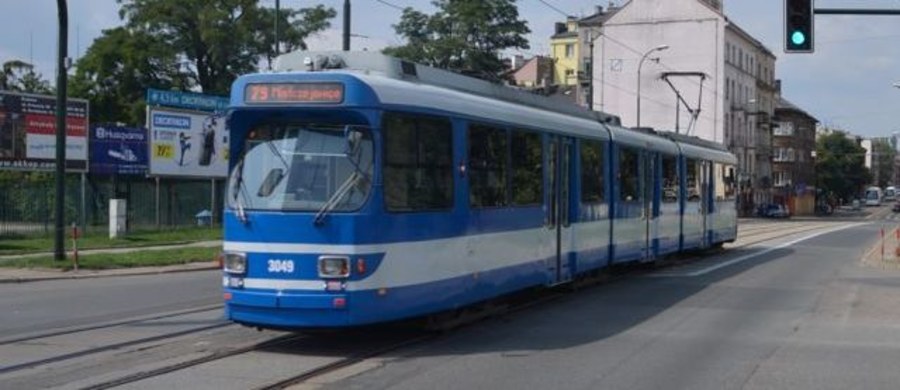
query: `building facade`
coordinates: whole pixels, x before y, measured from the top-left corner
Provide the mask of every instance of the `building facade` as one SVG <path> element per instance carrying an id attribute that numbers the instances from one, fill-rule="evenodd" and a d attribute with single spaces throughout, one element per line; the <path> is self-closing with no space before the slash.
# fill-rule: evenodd
<path id="1" fill-rule="evenodd" d="M 577 19 L 573 17 L 569 17 L 565 23 L 556 23 L 550 45 L 551 49 L 551 57 L 554 61 L 554 84 L 561 86 L 574 86 L 578 84 L 578 73 L 581 69 L 580 52 L 580 45 Z"/>
<path id="2" fill-rule="evenodd" d="M 594 109 L 618 115 L 626 126 L 637 126 L 676 131 L 726 145 L 739 159 L 740 196 L 741 210 L 746 216 L 755 206 L 772 200 L 772 121 L 775 105 L 775 55 L 757 40 L 723 15 L 721 2 L 716 0 L 632 0 L 604 16 L 595 45 L 592 74 L 595 86 L 592 96 Z"/>
<path id="3" fill-rule="evenodd" d="M 735 24 L 728 21 L 725 31 L 725 82 L 724 143 L 737 157 L 740 168 L 739 181 L 741 213 L 746 216 L 753 213 L 752 205 L 772 202 L 773 193 L 773 148 L 772 119 L 775 112 L 777 84 L 774 78 L 775 55 L 762 44 Z"/>
<path id="4" fill-rule="evenodd" d="M 810 215 L 815 213 L 815 199 L 817 188 L 815 165 L 816 129 L 818 121 L 814 117 L 780 96 L 776 103 L 773 134 L 773 151 L 772 168 L 774 196 L 774 202 L 788 205 L 794 215 Z"/>

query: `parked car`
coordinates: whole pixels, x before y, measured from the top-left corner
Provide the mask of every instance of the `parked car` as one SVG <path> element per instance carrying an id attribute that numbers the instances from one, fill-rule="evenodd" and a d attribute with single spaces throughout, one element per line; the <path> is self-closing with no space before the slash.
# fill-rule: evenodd
<path id="1" fill-rule="evenodd" d="M 766 204 L 761 207 L 760 216 L 768 218 L 790 218 L 790 212 L 788 208 L 784 205 L 780 204 Z"/>

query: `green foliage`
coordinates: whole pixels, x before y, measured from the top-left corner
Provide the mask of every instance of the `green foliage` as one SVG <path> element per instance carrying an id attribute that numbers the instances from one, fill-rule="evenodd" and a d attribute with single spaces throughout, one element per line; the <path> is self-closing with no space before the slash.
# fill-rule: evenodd
<path id="1" fill-rule="evenodd" d="M 89 232 L 79 239 L 78 244 L 79 250 L 105 248 L 142 247 L 146 246 L 175 245 L 201 241 L 216 240 L 222 240 L 222 232 L 221 228 L 197 227 L 161 230 L 150 230 L 130 232 L 124 237 L 113 239 L 108 238 L 108 231 L 104 230 Z M 38 236 L 0 236 L 0 255 L 7 255 L 44 252 L 51 251 L 53 247 L 53 237 L 42 235 Z M 71 241 L 68 237 L 65 243 L 67 250 L 71 250 Z"/>
<path id="2" fill-rule="evenodd" d="M 515 0 L 436 0 L 432 2 L 438 10 L 435 14 L 429 15 L 410 8 L 405 9 L 399 23 L 393 26 L 398 34 L 406 38 L 406 45 L 387 48 L 384 53 L 419 63 L 481 76 L 488 79 L 496 79 L 498 73 L 504 71 L 504 66 L 499 56 L 500 51 L 512 48 L 529 49 L 528 40 L 523 36 L 531 32 L 526 21 L 520 20 Z"/>
<path id="3" fill-rule="evenodd" d="M 196 262 L 212 262 L 221 249 L 216 247 L 208 248 L 188 248 L 157 250 L 150 250 L 121 253 L 79 255 L 79 269 L 108 269 L 174 265 Z M 0 267 L 17 268 L 54 268 L 67 271 L 73 268 L 71 256 L 64 261 L 55 261 L 52 256 L 41 256 L 39 257 L 28 257 L 7 261 L 0 261 Z"/>
<path id="4" fill-rule="evenodd" d="M 818 184 L 825 192 L 829 192 L 840 198 L 847 200 L 856 197 L 866 184 L 871 181 L 871 174 L 865 166 L 865 149 L 858 145 L 855 141 L 848 138 L 845 132 L 835 131 L 819 137 L 816 142 L 816 170 Z"/>
<path id="5" fill-rule="evenodd" d="M 78 62 L 75 74 L 70 80 L 70 92 L 72 96 L 86 98 L 91 101 L 91 119 L 93 123 L 120 122 L 132 125 L 143 124 L 146 89 L 151 88 L 166 90 L 192 90 L 198 87 L 204 93 L 227 96 L 232 82 L 239 75 L 257 71 L 261 59 L 272 61 L 275 51 L 274 22 L 276 13 L 274 9 L 260 7 L 257 0 L 116 0 L 121 6 L 120 15 L 126 22 L 125 26 L 104 31 Z M 305 40 L 309 35 L 329 27 L 329 20 L 337 14 L 333 9 L 319 5 L 311 8 L 295 9 L 280 9 L 278 42 L 282 52 L 305 48 Z"/>
<path id="6" fill-rule="evenodd" d="M 151 35 L 138 31 L 133 31 L 123 27 L 103 31 L 103 35 L 95 40 L 84 56 L 78 61 L 76 73 L 70 80 L 70 89 L 72 96 L 90 99 L 91 119 L 94 123 L 122 122 L 133 125 L 144 123 L 145 92 L 147 88 L 168 89 L 187 89 L 191 84 L 179 66 L 177 53 L 168 45 Z"/>
<path id="7" fill-rule="evenodd" d="M 11 60 L 2 64 L 2 69 L 0 69 L 0 90 L 7 90 L 32 93 L 45 94 L 50 94 L 54 92 L 48 81 L 44 79 L 42 75 L 35 72 L 33 65 L 23 61 L 17 60 Z"/>
<path id="8" fill-rule="evenodd" d="M 52 223 L 55 200 L 55 181 L 53 173 L 46 172 L 0 171 L 0 188 L 4 188 L 0 195 L 0 207 L 2 218 L 10 221 L 36 223 Z M 68 194 L 64 200 L 64 221 L 76 221 L 78 213 L 78 199 Z M 78 184 L 78 177 L 74 175 L 68 175 L 66 179 L 67 194 L 76 193 L 75 189 Z"/>
<path id="9" fill-rule="evenodd" d="M 206 94 L 227 95 L 234 79 L 239 75 L 256 71 L 261 57 L 271 58 L 274 51 L 274 10 L 260 7 L 257 0 L 116 0 L 122 7 L 119 14 L 127 21 L 127 29 L 146 34 L 159 42 L 165 43 L 180 58 L 185 59 L 191 64 L 184 71 Z M 320 6 L 298 10 L 283 9 L 279 16 L 280 26 L 279 41 L 287 50 L 305 47 L 304 39 L 310 34 L 329 27 L 328 19 L 336 16 L 336 11 Z"/>

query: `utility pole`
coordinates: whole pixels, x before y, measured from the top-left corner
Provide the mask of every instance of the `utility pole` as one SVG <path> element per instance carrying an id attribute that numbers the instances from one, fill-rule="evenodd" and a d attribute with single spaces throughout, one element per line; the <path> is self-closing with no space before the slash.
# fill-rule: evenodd
<path id="1" fill-rule="evenodd" d="M 54 259 L 58 261 L 65 260 L 64 243 L 64 212 L 66 148 L 67 84 L 67 31 L 68 27 L 67 6 L 66 0 L 57 0 L 59 27 L 58 40 L 56 112 L 55 186 L 56 188 L 55 207 Z"/>
<path id="2" fill-rule="evenodd" d="M 343 23 L 343 51 L 350 51 L 350 40 L 351 30 L 350 26 L 351 20 L 351 11 L 350 0 L 344 0 Z"/>
<path id="3" fill-rule="evenodd" d="M 279 56 L 280 54 L 279 33 L 278 35 L 279 30 L 280 8 L 280 0 L 275 0 L 275 8 L 274 33 L 275 53 L 275 57 Z M 270 66 L 271 68 L 271 63 Z"/>

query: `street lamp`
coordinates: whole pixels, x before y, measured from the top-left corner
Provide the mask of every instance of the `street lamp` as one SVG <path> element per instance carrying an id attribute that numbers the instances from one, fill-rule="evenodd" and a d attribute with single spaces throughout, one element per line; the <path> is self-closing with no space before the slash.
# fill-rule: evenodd
<path id="1" fill-rule="evenodd" d="M 585 69 L 586 73 L 588 73 L 588 92 L 586 98 L 586 103 L 588 110 L 593 111 L 593 105 L 594 83 L 593 79 L 594 59 L 594 42 L 603 35 L 600 31 L 595 37 L 593 34 L 594 29 L 590 29 L 587 37 L 589 46 L 590 69 Z"/>
<path id="2" fill-rule="evenodd" d="M 668 50 L 669 46 L 664 44 L 653 48 L 644 53 L 639 62 L 639 65 L 637 73 L 637 90 L 636 113 L 636 127 L 640 127 L 640 116 L 641 94 L 641 70 L 643 63 L 651 53 L 658 51 Z"/>

